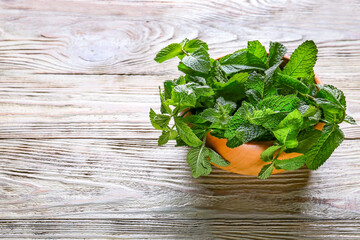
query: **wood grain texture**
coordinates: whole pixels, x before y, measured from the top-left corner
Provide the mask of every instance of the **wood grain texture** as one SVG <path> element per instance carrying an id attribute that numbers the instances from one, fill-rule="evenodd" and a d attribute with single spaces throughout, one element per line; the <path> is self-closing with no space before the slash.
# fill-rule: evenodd
<path id="1" fill-rule="evenodd" d="M 216 168 L 210 176 L 193 180 L 185 160 L 187 149 L 170 146 L 158 147 L 156 139 L 160 133 L 152 128 L 148 120 L 149 107 L 159 110 L 158 87 L 164 80 L 176 77 L 176 59 L 159 65 L 153 61 L 155 53 L 167 44 L 187 38 L 200 38 L 209 43 L 211 56 L 216 58 L 245 46 L 247 40 L 258 39 L 267 45 L 271 41 L 280 41 L 288 47 L 290 54 L 304 39 L 313 39 L 318 45 L 319 53 L 315 71 L 323 81 L 341 88 L 347 96 L 349 113 L 360 123 L 360 15 L 360 2 L 356 0 L 316 1 L 305 0 L 291 1 L 272 0 L 230 1 L 193 1 L 189 0 L 163 1 L 37 0 L 0 0 L 0 238 L 5 239 L 295 239 L 360 239 L 360 127 L 341 124 L 346 139 L 324 166 L 314 172 L 304 169 L 273 176 L 265 182 L 254 177 L 235 175 Z"/>

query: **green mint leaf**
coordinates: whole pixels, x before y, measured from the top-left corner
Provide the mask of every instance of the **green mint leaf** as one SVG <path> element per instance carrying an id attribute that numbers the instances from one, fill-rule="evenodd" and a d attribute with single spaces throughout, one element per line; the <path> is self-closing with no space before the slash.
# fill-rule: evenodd
<path id="1" fill-rule="evenodd" d="M 325 99 L 320 98 L 316 98 L 315 101 L 320 107 L 323 111 L 326 122 L 327 120 L 329 123 L 333 123 L 338 124 L 342 122 L 344 120 L 345 116 L 345 110 L 343 109 L 339 106 Z"/>
<path id="2" fill-rule="evenodd" d="M 268 63 L 269 67 L 271 67 L 283 59 L 284 56 L 287 51 L 287 49 L 285 46 L 278 42 L 270 42 L 270 47 L 269 52 Z"/>
<path id="3" fill-rule="evenodd" d="M 283 144 L 288 148 L 294 148 L 298 146 L 297 136 L 300 130 L 300 128 L 303 122 L 303 119 L 301 114 L 299 110 L 296 109 L 290 113 L 281 121 L 276 129 L 272 131 L 275 137 Z"/>
<path id="4" fill-rule="evenodd" d="M 237 147 L 243 144 L 251 141 L 267 133 L 267 130 L 261 126 L 253 125 L 249 123 L 245 123 L 237 128 L 232 134 L 236 134 L 232 136 L 229 135 L 231 135 L 230 131 L 225 131 L 225 135 L 226 137 L 231 139 L 233 141 L 228 141 L 226 145 L 231 148 Z"/>
<path id="5" fill-rule="evenodd" d="M 250 54 L 251 53 L 258 58 L 263 62 L 266 63 L 267 57 L 267 53 L 265 47 L 257 40 L 253 41 L 249 41 L 248 43 L 247 50 Z"/>
<path id="6" fill-rule="evenodd" d="M 177 131 L 181 139 L 188 145 L 193 147 L 197 147 L 201 145 L 202 143 L 202 141 L 196 136 L 192 130 L 181 118 L 175 117 L 174 119 Z"/>
<path id="7" fill-rule="evenodd" d="M 188 83 L 187 86 L 191 88 L 194 92 L 196 96 L 197 100 L 200 97 L 206 97 L 214 95 L 215 93 L 212 88 L 206 85 L 201 85 L 197 83 Z"/>
<path id="8" fill-rule="evenodd" d="M 177 56 L 182 53 L 182 48 L 181 44 L 175 43 L 173 43 L 160 50 L 154 59 L 156 62 L 161 63 L 167 60 Z"/>
<path id="9" fill-rule="evenodd" d="M 300 168 L 303 166 L 304 166 L 306 158 L 304 155 L 302 155 L 298 156 L 293 158 L 281 160 L 276 159 L 274 162 L 274 165 L 276 169 L 283 169 L 288 171 L 292 171 Z"/>
<path id="10" fill-rule="evenodd" d="M 300 45 L 293 53 L 290 58 L 290 60 L 286 65 L 283 71 L 283 74 L 296 78 L 301 77 L 305 78 L 309 76 L 313 71 L 313 68 L 315 64 L 317 59 L 317 55 L 318 51 L 316 46 L 314 42 L 312 41 L 306 41 Z"/>
<path id="11" fill-rule="evenodd" d="M 220 59 L 220 61 L 221 67 L 226 74 L 230 74 L 235 73 L 247 71 L 262 71 L 262 72 L 266 70 L 266 64 L 262 62 L 262 60 L 257 57 L 251 53 L 250 53 L 246 51 L 239 51 L 224 59 Z"/>
<path id="12" fill-rule="evenodd" d="M 298 109 L 301 113 L 303 116 L 304 117 L 309 117 L 315 115 L 318 109 L 314 106 L 312 105 L 308 105 L 304 104 L 306 105 L 302 105 L 298 107 Z"/>
<path id="13" fill-rule="evenodd" d="M 181 106 L 180 107 L 179 111 L 180 111 L 187 108 L 195 107 L 196 103 L 196 94 L 195 94 L 193 89 L 186 85 L 178 85 L 174 87 L 172 93 L 172 97 L 170 101 L 170 104 L 177 107 Z"/>
<path id="14" fill-rule="evenodd" d="M 168 125 L 171 118 L 171 116 L 170 115 L 156 114 L 154 110 L 151 107 L 149 114 L 150 119 L 152 126 L 156 129 L 161 130 L 165 130 Z"/>
<path id="15" fill-rule="evenodd" d="M 300 100 L 297 96 L 293 95 L 281 96 L 283 95 L 276 95 L 278 96 L 273 96 L 266 98 L 260 102 L 259 102 L 258 106 L 260 109 L 263 108 L 268 108 L 274 111 L 291 111 L 297 108 L 300 102 Z"/>
<path id="16" fill-rule="evenodd" d="M 207 43 L 204 42 L 198 39 L 193 39 L 188 41 L 187 41 L 185 45 L 184 44 L 184 49 L 186 52 L 191 53 L 195 51 L 197 49 L 201 47 L 202 47 L 206 50 L 208 50 L 209 49 Z"/>
<path id="17" fill-rule="evenodd" d="M 165 144 L 169 141 L 170 133 L 169 131 L 164 130 L 160 136 L 159 137 L 158 142 L 158 146 L 160 146 Z"/>
<path id="18" fill-rule="evenodd" d="M 209 149 L 203 145 L 202 146 L 193 148 L 190 149 L 188 153 L 186 158 L 187 162 L 190 167 L 192 174 L 194 178 L 197 178 L 201 176 L 206 176 L 210 174 L 212 170 L 212 168 L 209 159 Z"/>
<path id="19" fill-rule="evenodd" d="M 261 74 L 254 72 L 250 74 L 249 75 L 248 80 L 245 82 L 246 90 L 254 90 L 258 92 L 260 96 L 261 100 L 264 96 L 264 78 Z"/>
<path id="20" fill-rule="evenodd" d="M 269 147 L 264 151 L 262 152 L 260 156 L 263 161 L 265 162 L 269 162 L 273 161 L 273 157 L 274 155 L 282 146 L 278 145 L 278 146 L 273 145 L 275 146 L 271 146 Z"/>
<path id="21" fill-rule="evenodd" d="M 309 169 L 315 170 L 321 166 L 331 155 L 334 151 L 342 142 L 344 138 L 344 134 L 343 133 L 336 124 L 328 124 L 323 127 L 319 141 L 306 153 L 306 164 Z"/>
<path id="22" fill-rule="evenodd" d="M 202 73 L 208 73 L 210 68 L 210 58 L 208 53 L 204 47 L 202 46 L 201 46 L 192 53 L 191 54 L 186 56 L 182 59 L 182 63 L 189 68 L 195 71 Z"/>
<path id="23" fill-rule="evenodd" d="M 347 116 L 346 114 L 345 119 L 344 121 L 348 123 L 353 125 L 357 125 L 357 124 L 354 118 L 348 115 Z"/>
<path id="24" fill-rule="evenodd" d="M 172 110 L 170 109 L 168 101 L 166 101 L 164 96 L 163 95 L 161 91 L 161 89 L 159 86 L 159 92 L 161 104 L 161 108 L 160 109 L 161 113 L 165 114 L 163 113 L 171 114 L 172 112 Z"/>
<path id="25" fill-rule="evenodd" d="M 172 95 L 172 90 L 175 85 L 174 81 L 170 80 L 165 80 L 163 84 L 164 86 L 164 94 L 165 100 L 170 99 Z"/>
<path id="26" fill-rule="evenodd" d="M 209 154 L 210 162 L 219 166 L 221 166 L 226 167 L 230 165 L 230 164 L 231 163 L 226 160 L 220 155 L 215 151 L 212 149 L 208 148 L 209 150 Z"/>
<path id="27" fill-rule="evenodd" d="M 282 62 L 282 60 L 279 61 L 273 65 L 268 69 L 265 72 L 265 77 L 264 81 L 265 87 L 265 91 L 269 91 L 272 88 L 276 90 L 275 86 L 273 86 L 274 81 L 274 77 L 273 77 L 275 73 L 280 71 L 279 68 Z"/>
<path id="28" fill-rule="evenodd" d="M 212 122 L 211 128 L 218 128 L 223 129 L 230 119 L 230 115 L 235 108 L 236 108 L 236 104 L 235 103 L 230 101 L 226 101 L 221 97 L 219 97 L 216 102 L 215 107 L 216 108 L 209 108 L 204 110 L 200 115 L 203 118 L 210 122 Z"/>
<path id="29" fill-rule="evenodd" d="M 270 163 L 272 164 L 268 164 L 264 166 L 263 167 L 259 173 L 258 176 L 259 179 L 267 179 L 272 174 L 274 166 L 274 163 Z"/>
<path id="30" fill-rule="evenodd" d="M 213 87 L 215 90 L 216 94 L 223 97 L 227 100 L 228 100 L 236 102 L 244 98 L 245 96 L 245 84 L 244 84 L 248 77 L 248 73 L 240 73 L 233 75 L 226 83 L 219 82 L 215 82 L 213 83 Z"/>
<path id="31" fill-rule="evenodd" d="M 331 85 L 323 84 L 325 85 L 318 85 L 316 86 L 320 89 L 319 90 L 317 94 L 317 97 L 325 99 L 334 104 L 338 106 L 342 109 L 346 110 L 346 102 L 345 97 L 342 91 L 336 88 L 335 86 Z"/>
<path id="32" fill-rule="evenodd" d="M 310 127 L 300 132 L 297 138 L 298 142 L 298 146 L 291 152 L 296 152 L 305 154 L 306 153 L 317 143 L 321 135 L 321 131 L 316 129 L 312 127 Z"/>
<path id="33" fill-rule="evenodd" d="M 310 93 L 310 89 L 303 83 L 297 79 L 283 74 L 278 73 L 277 81 L 277 85 L 278 84 L 282 85 L 283 84 L 296 90 L 304 94 L 308 94 Z"/>

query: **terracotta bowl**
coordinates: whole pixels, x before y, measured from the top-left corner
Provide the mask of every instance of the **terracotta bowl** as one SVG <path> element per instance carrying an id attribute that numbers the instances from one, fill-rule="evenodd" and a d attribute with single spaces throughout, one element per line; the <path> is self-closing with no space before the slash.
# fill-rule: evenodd
<path id="1" fill-rule="evenodd" d="M 260 159 L 260 154 L 266 149 L 273 144 L 273 141 L 264 141 L 252 142 L 246 143 L 236 148 L 228 148 L 226 145 L 226 139 L 219 139 L 209 134 L 207 136 L 206 146 L 210 147 L 220 154 L 222 157 L 230 162 L 230 165 L 226 167 L 222 167 L 215 164 L 212 164 L 218 167 L 227 171 L 239 174 L 248 175 L 252 175 L 257 176 L 261 169 L 264 165 L 268 164 Z M 287 153 L 283 152 L 278 159 L 280 160 L 292 158 L 303 154 L 295 153 Z M 324 123 L 319 123 L 314 127 L 319 130 L 322 130 Z M 289 57 L 286 56 L 282 59 L 284 60 L 282 66 L 285 66 L 289 60 Z M 322 81 L 315 74 L 315 83 L 322 84 Z M 273 174 L 281 173 L 286 170 L 280 170 L 274 169 Z"/>

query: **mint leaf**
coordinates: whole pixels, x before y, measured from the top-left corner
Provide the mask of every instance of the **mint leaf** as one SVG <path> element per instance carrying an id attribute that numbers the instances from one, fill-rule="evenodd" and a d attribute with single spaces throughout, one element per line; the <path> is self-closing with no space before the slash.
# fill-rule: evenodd
<path id="1" fill-rule="evenodd" d="M 188 145 L 194 147 L 200 146 L 202 143 L 202 142 L 194 133 L 188 125 L 184 122 L 183 122 L 181 118 L 175 117 L 174 119 L 177 131 L 181 139 Z"/>
<path id="2" fill-rule="evenodd" d="M 165 113 L 170 114 L 172 113 L 172 110 L 170 109 L 168 101 L 166 101 L 161 91 L 161 89 L 159 86 L 159 91 L 161 106 L 160 111 L 161 109 L 161 113 Z"/>
<path id="3" fill-rule="evenodd" d="M 317 55 L 318 51 L 316 46 L 314 42 L 312 41 L 306 41 L 300 45 L 293 53 L 290 58 L 290 60 L 286 65 L 283 71 L 283 74 L 296 78 L 301 77 L 305 78 L 309 76 L 312 72 L 317 59 Z"/>
<path id="4" fill-rule="evenodd" d="M 185 45 L 184 46 L 184 50 L 189 53 L 191 53 L 195 51 L 197 49 L 201 47 L 202 47 L 206 50 L 208 50 L 208 46 L 207 43 L 204 42 L 198 39 L 193 39 L 188 41 L 187 41 Z"/>
<path id="5" fill-rule="evenodd" d="M 175 43 L 173 43 L 160 50 L 154 59 L 156 62 L 161 63 L 167 60 L 177 56 L 182 53 L 182 48 L 181 44 Z"/>
<path id="6" fill-rule="evenodd" d="M 210 162 L 216 164 L 216 165 L 226 167 L 230 165 L 230 164 L 231 163 L 226 160 L 215 151 L 212 149 L 208 148 L 209 150 L 209 154 Z"/>
<path id="7" fill-rule="evenodd" d="M 261 126 L 253 125 L 249 123 L 245 123 L 237 128 L 236 130 L 231 132 L 232 131 L 226 130 L 225 132 L 225 136 L 232 141 L 228 141 L 226 145 L 231 148 L 237 147 L 241 145 L 257 138 L 267 133 L 267 130 Z"/>
<path id="8" fill-rule="evenodd" d="M 287 51 L 287 49 L 285 46 L 278 42 L 270 42 L 270 47 L 269 52 L 268 63 L 269 67 L 271 67 L 283 59 L 284 56 Z"/>
<path id="9" fill-rule="evenodd" d="M 318 130 L 312 127 L 311 128 L 304 130 L 300 132 L 297 138 L 298 142 L 298 146 L 291 152 L 296 152 L 305 154 L 306 153 L 311 149 L 313 145 L 317 143 L 321 135 L 321 131 Z"/>
<path id="10" fill-rule="evenodd" d="M 200 115 L 203 118 L 211 122 L 212 122 L 211 128 L 218 128 L 223 129 L 230 119 L 230 115 L 234 109 L 235 109 L 236 105 L 235 103 L 230 101 L 226 101 L 221 97 L 217 99 L 215 106 L 215 108 L 209 108 L 204 110 Z"/>
<path id="11" fill-rule="evenodd" d="M 202 146 L 193 148 L 190 149 L 187 155 L 186 161 L 190 167 L 193 177 L 196 178 L 203 176 L 209 175 L 211 173 L 212 169 L 209 159 L 209 149 L 203 145 Z"/>
<path id="12" fill-rule="evenodd" d="M 186 85 L 178 85 L 174 87 L 172 93 L 172 97 L 170 101 L 170 104 L 176 106 L 176 107 L 180 107 L 179 110 L 180 111 L 184 109 L 194 107 L 196 104 L 196 95 L 191 87 L 190 87 Z"/>
<path id="13" fill-rule="evenodd" d="M 295 78 L 282 74 L 278 73 L 278 79 L 277 77 L 278 84 L 283 84 L 296 90 L 300 92 L 301 93 L 305 94 L 309 94 L 310 93 L 310 89 L 303 83 Z"/>
<path id="14" fill-rule="evenodd" d="M 300 168 L 303 166 L 304 166 L 306 158 L 303 154 L 299 156 L 293 158 L 280 160 L 278 159 L 277 158 L 274 162 L 274 165 L 276 169 L 283 169 L 288 171 L 292 171 Z"/>
<path id="15" fill-rule="evenodd" d="M 323 84 L 325 85 L 318 85 L 316 86 L 320 89 L 319 90 L 316 97 L 325 99 L 334 104 L 340 107 L 341 109 L 346 110 L 346 102 L 345 97 L 342 91 L 336 88 L 335 86 L 331 85 Z"/>
<path id="16" fill-rule="evenodd" d="M 339 129 L 338 125 L 332 124 L 328 124 L 323 127 L 319 141 L 312 147 L 306 155 L 306 164 L 309 169 L 315 170 L 321 166 L 331 155 L 336 148 L 340 145 L 344 138 L 343 132 Z"/>
<path id="17" fill-rule="evenodd" d="M 176 138 L 178 134 L 177 135 L 177 131 L 173 130 L 164 130 L 160 136 L 158 140 L 158 146 L 164 145 L 165 144 L 170 140 L 172 140 Z"/>
<path id="18" fill-rule="evenodd" d="M 336 123 L 336 124 L 340 123 L 344 120 L 345 116 L 345 110 L 336 104 L 333 103 L 325 99 L 320 98 L 316 98 L 315 101 L 321 108 L 323 111 L 326 122 L 327 121 L 330 123 Z"/>
<path id="19" fill-rule="evenodd" d="M 347 116 L 346 114 L 345 119 L 344 121 L 348 123 L 353 125 L 357 125 L 357 124 L 354 118 L 348 115 Z"/>
<path id="20" fill-rule="evenodd" d="M 266 63 L 267 57 L 267 53 L 264 46 L 257 40 L 253 41 L 249 41 L 248 43 L 247 50 L 250 54 L 251 53 L 258 58 L 263 62 Z"/>
<path id="21" fill-rule="evenodd" d="M 275 137 L 283 144 L 288 148 L 294 148 L 298 146 L 297 136 L 300 130 L 300 128 L 303 122 L 303 119 L 301 114 L 299 110 L 297 110 L 297 109 L 287 115 L 279 124 L 279 125 L 276 129 L 272 131 Z"/>
<path id="22" fill-rule="evenodd" d="M 164 130 L 168 125 L 171 118 L 171 116 L 170 115 L 156 114 L 154 110 L 151 107 L 149 114 L 150 119 L 152 126 L 156 129 L 160 130 Z"/>
<path id="23" fill-rule="evenodd" d="M 221 68 L 223 69 L 226 74 L 230 74 L 239 72 L 248 71 L 252 71 L 256 70 L 258 71 L 262 71 L 262 72 L 266 70 L 266 64 L 262 62 L 263 61 L 254 55 L 246 51 L 239 51 L 224 59 L 220 59 Z"/>
<path id="24" fill-rule="evenodd" d="M 276 145 L 268 147 L 265 151 L 262 152 L 260 156 L 263 161 L 266 162 L 271 162 L 273 159 L 273 157 L 275 153 L 276 152 L 283 146 L 274 146 Z"/>
<path id="25" fill-rule="evenodd" d="M 164 86 L 164 94 L 165 100 L 170 99 L 172 95 L 171 92 L 172 94 L 172 90 L 175 85 L 174 81 L 170 80 L 165 80 L 163 84 Z"/>
<path id="26" fill-rule="evenodd" d="M 274 96 L 266 98 L 260 102 L 259 101 L 258 107 L 261 108 L 268 108 L 274 111 L 291 111 L 298 107 L 299 103 L 300 103 L 300 99 L 294 95 L 286 95 L 288 96 L 276 95 L 278 96 Z"/>
<path id="27" fill-rule="evenodd" d="M 208 73 L 210 68 L 210 58 L 208 53 L 204 47 L 202 46 L 201 46 L 192 53 L 191 54 L 186 56 L 182 59 L 182 63 L 189 68 L 195 71 L 203 73 Z"/>
<path id="28" fill-rule="evenodd" d="M 244 98 L 245 96 L 245 84 L 244 84 L 248 77 L 248 73 L 240 73 L 233 75 L 226 83 L 218 82 L 214 82 L 212 87 L 216 89 L 215 90 L 216 94 L 223 97 L 227 100 L 233 101 L 236 102 Z"/>
<path id="29" fill-rule="evenodd" d="M 259 179 L 267 179 L 272 174 L 274 166 L 274 163 L 270 163 L 272 164 L 268 164 L 264 166 L 263 167 L 259 173 L 258 176 Z"/>
<path id="30" fill-rule="evenodd" d="M 263 98 L 264 94 L 264 78 L 261 74 L 254 72 L 250 74 L 247 81 L 245 82 L 246 90 L 254 90 L 258 92 L 261 99 Z"/>

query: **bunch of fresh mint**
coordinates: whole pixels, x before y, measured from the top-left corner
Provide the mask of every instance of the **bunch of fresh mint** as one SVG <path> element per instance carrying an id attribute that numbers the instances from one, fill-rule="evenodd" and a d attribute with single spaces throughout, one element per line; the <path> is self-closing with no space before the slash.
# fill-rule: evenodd
<path id="1" fill-rule="evenodd" d="M 164 81 L 164 92 L 160 87 L 161 115 L 150 109 L 150 119 L 153 127 L 162 131 L 157 144 L 162 145 L 175 138 L 178 146 L 190 146 L 191 148 L 187 156 L 187 161 L 195 178 L 209 174 L 212 170 L 211 163 L 223 166 L 230 164 L 212 149 L 205 146 L 207 133 L 218 138 L 227 139 L 227 147 L 234 148 L 250 141 L 264 141 L 273 140 L 274 144 L 261 154 L 262 160 L 269 163 L 263 167 L 258 176 L 262 179 L 268 178 L 274 169 L 295 170 L 305 165 L 310 169 L 317 169 L 325 162 L 344 139 L 344 135 L 337 125 L 344 121 L 356 125 L 354 119 L 346 114 L 346 101 L 342 91 L 331 85 L 315 85 L 313 68 L 317 58 L 317 48 L 313 41 L 305 41 L 293 53 L 288 64 L 283 63 L 283 57 L 287 50 L 280 42 L 270 42 L 269 55 L 259 41 L 249 41 L 246 49 L 242 49 L 216 60 L 209 57 L 207 43 L 197 39 L 190 40 L 186 39 L 179 43 L 173 43 L 164 48 L 156 55 L 155 60 L 160 63 L 176 56 L 181 60 L 177 68 L 185 74 L 176 79 Z M 297 157 L 285 160 L 276 159 L 284 151 L 304 154 Z M 320 122 L 325 124 L 322 131 L 316 130 L 313 126 Z M 169 127 L 170 119 L 174 119 L 174 125 Z"/>

